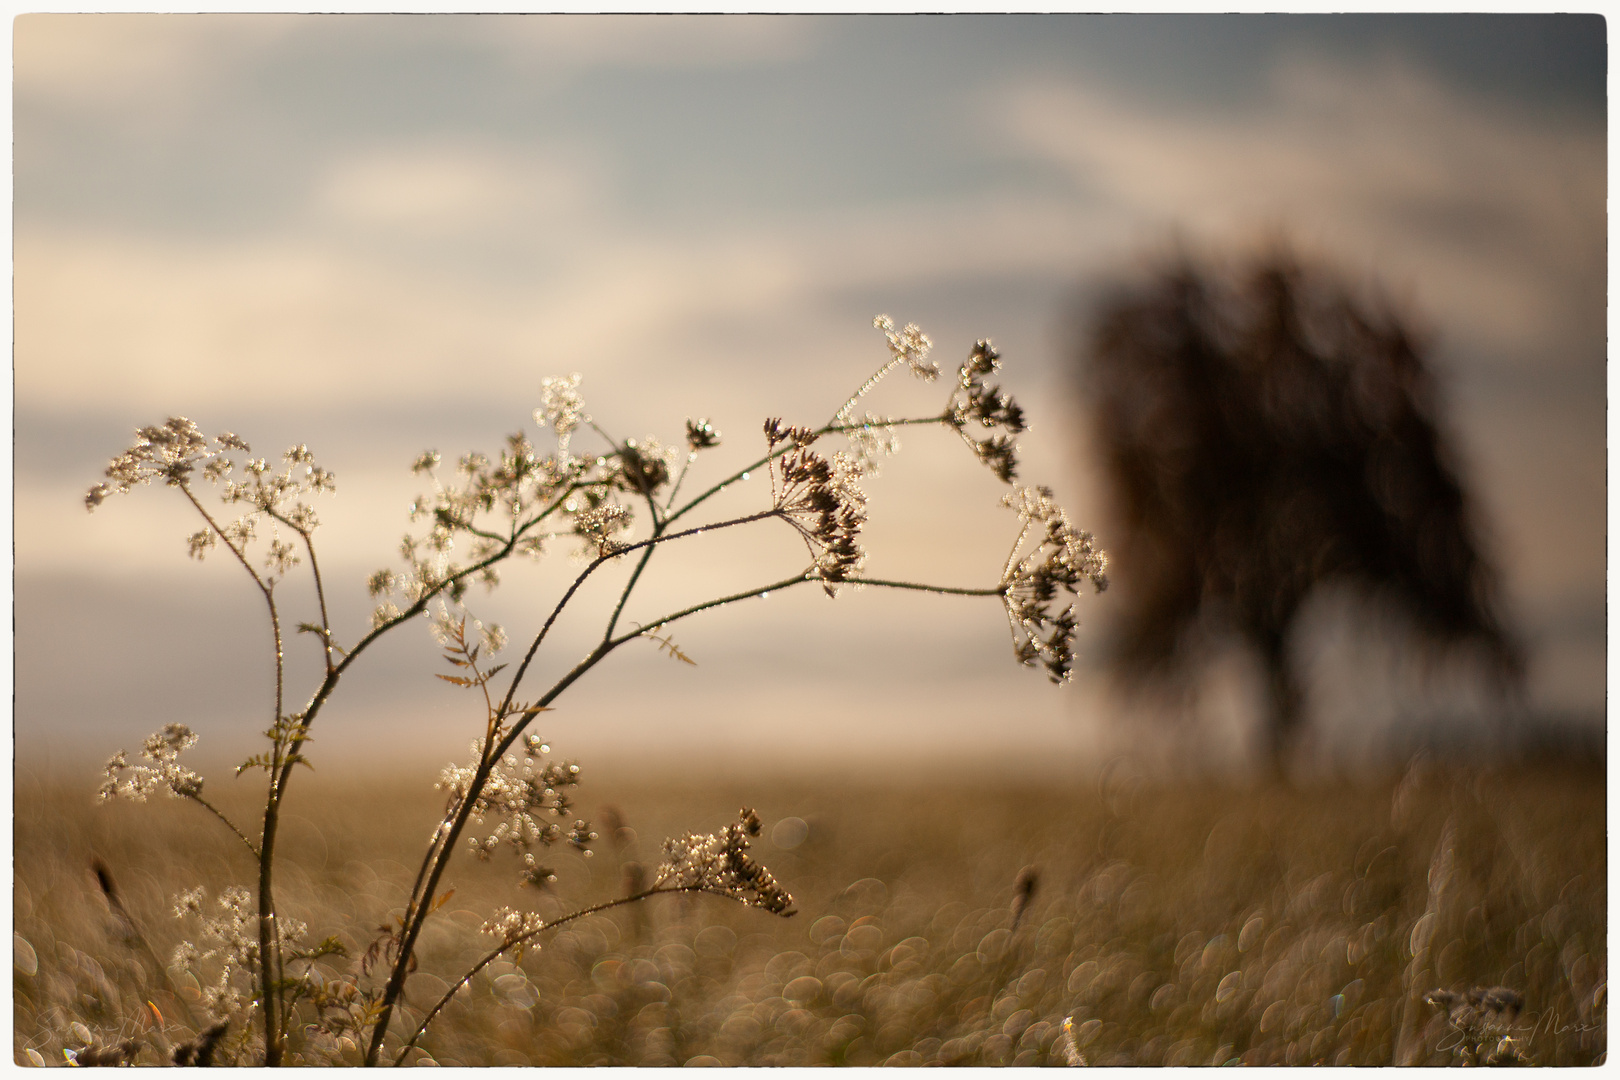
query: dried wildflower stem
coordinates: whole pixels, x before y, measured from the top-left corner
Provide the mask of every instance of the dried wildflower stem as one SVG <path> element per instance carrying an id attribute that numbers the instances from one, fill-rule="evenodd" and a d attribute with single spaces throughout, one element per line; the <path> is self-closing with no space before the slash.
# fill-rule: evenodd
<path id="1" fill-rule="evenodd" d="M 536 711 L 530 711 L 509 728 L 491 753 L 483 755 L 467 793 L 461 798 L 448 828 L 442 830 L 424 858 L 432 867 L 413 894 L 400 937 L 400 947 L 385 990 L 366 1060 L 369 1065 L 377 1062 L 393 1008 L 403 990 L 412 951 L 430 911 L 430 903 L 476 802 L 494 766 L 523 733 Z M 511 714 L 516 692 L 552 626 L 586 580 L 602 565 L 623 554 L 676 540 L 784 515 L 774 508 L 741 517 L 649 538 L 598 556 L 580 573 L 554 607 L 527 650 L 493 716 L 497 724 Z M 545 707 L 615 648 L 642 635 L 639 630 L 616 637 L 605 638 L 536 702 L 535 710 Z M 726 603 L 755 596 L 810 579 L 801 574 L 782 582 L 698 605 L 657 621 L 662 624 Z"/>
<path id="2" fill-rule="evenodd" d="M 394 1062 L 396 1066 L 403 1065 L 405 1057 L 425 1033 L 431 1022 L 476 975 L 491 963 L 513 948 L 526 943 L 542 933 L 556 929 L 578 919 L 641 901 L 656 895 L 700 892 L 697 886 L 668 887 L 660 885 L 629 896 L 614 899 L 567 914 L 507 940 L 483 957 L 457 980 L 429 1011 L 399 1051 Z"/>
<path id="3" fill-rule="evenodd" d="M 325 668 L 329 673 L 333 669 L 332 655 L 334 647 L 330 622 L 324 592 L 324 588 L 311 533 L 306 529 L 300 527 L 278 514 L 272 515 L 287 524 L 297 532 L 303 540 L 310 562 L 310 569 L 320 614 L 321 635 L 323 644 L 323 657 Z"/>
<path id="4" fill-rule="evenodd" d="M 191 799 L 210 812 L 217 818 L 238 838 L 257 859 L 260 853 L 258 847 L 222 812 L 197 793 L 188 793 L 184 796 Z"/>
<path id="5" fill-rule="evenodd" d="M 905 356 L 897 355 L 879 369 L 843 404 L 835 415 L 832 423 L 846 421 L 857 403 L 875 388 L 886 375 L 905 361 Z"/>
<path id="6" fill-rule="evenodd" d="M 734 602 L 759 597 L 795 586 L 819 580 L 806 572 L 770 584 L 695 605 L 656 619 L 647 625 L 654 627 L 660 627 L 697 613 Z M 613 639 L 607 644 L 611 649 L 643 635 L 644 631 L 639 629 Z"/>
<path id="7" fill-rule="evenodd" d="M 472 452 L 459 462 L 466 483 L 440 483 L 436 450 L 421 454 L 412 470 L 429 474 L 437 494 L 412 506 L 412 518 L 430 517 L 431 532 L 401 541 L 406 573 L 380 570 L 370 580 L 371 594 L 388 596 L 373 613 L 370 629 L 347 652 L 334 640 L 312 533 L 319 524 L 308 505 L 283 506 L 289 495 L 334 490 L 333 479 L 301 445 L 286 452 L 287 473 L 271 476 L 264 458 L 247 461 L 251 482 L 226 484 L 225 501 L 251 504 L 251 513 L 223 528 L 203 508 L 186 482 L 197 465 L 216 484 L 233 469 L 224 450 L 252 451 L 233 433 L 216 436 L 213 450 L 189 420 L 172 417 L 164 426 L 138 429 L 136 441 L 85 498 L 91 510 L 109 495 L 158 478 L 180 488 L 209 526 L 188 541 L 196 558 L 222 538 L 266 598 L 274 639 L 276 678 L 271 752 L 248 761 L 270 774 L 261 838 L 257 846 L 193 790 L 202 780 L 172 764 L 190 731 L 171 724 L 148 754 L 159 766 L 122 781 L 123 753 L 108 765 L 113 788 L 144 792 L 156 777 L 167 778 L 173 794 L 190 795 L 225 823 L 258 860 L 258 946 L 243 932 L 239 965 L 257 981 L 253 1002 L 263 1010 L 264 1064 L 279 1065 L 303 990 L 284 977 L 283 937 L 292 942 L 303 929 L 278 929 L 272 874 L 280 808 L 312 725 L 344 674 L 375 640 L 438 603 L 459 606 L 472 577 L 496 584 L 495 565 L 517 554 L 540 556 L 544 539 L 574 533 L 594 556 L 557 600 L 499 695 L 488 684 L 505 665 L 482 669 L 463 620 L 448 623 L 447 657 L 474 677 L 442 676 L 483 694 L 487 723 L 470 768 L 453 768 L 451 804 L 426 848 L 404 912 L 373 948 L 390 957 L 386 986 L 366 998 L 351 1027 L 358 1039 L 371 1027 L 365 1063 L 376 1065 L 427 918 L 446 897 L 434 897 L 468 824 L 505 800 L 510 750 L 524 738 L 525 770 L 543 744 L 525 731 L 540 712 L 619 646 L 699 612 L 816 581 L 832 596 L 843 582 L 950 595 L 997 597 L 1006 605 L 1017 659 L 1028 666 L 1042 660 L 1056 682 L 1068 677 L 1074 624 L 1072 607 L 1057 613 L 1055 597 L 1087 577 L 1101 590 L 1104 561 L 1087 534 L 1073 529 L 1046 489 L 1017 488 L 1003 501 L 1021 517 L 1019 536 L 996 588 L 968 588 L 855 576 L 866 556 L 859 544 L 867 497 L 857 484 L 879 453 L 894 452 L 894 428 L 941 425 L 951 428 L 1002 481 L 1012 484 L 1017 462 L 1012 437 L 1025 429 L 1017 404 L 983 380 L 999 358 L 987 340 L 975 344 L 942 413 L 904 419 L 854 418 L 855 405 L 903 364 L 927 382 L 940 372 L 927 358 L 931 343 L 914 324 L 899 330 L 879 316 L 892 357 L 817 431 L 766 420 L 767 455 L 673 508 L 696 453 L 720 442 L 708 420 L 687 420 L 687 454 L 662 505 L 658 493 L 670 480 L 675 453 L 655 439 L 618 441 L 585 414 L 576 376 L 544 380 L 536 420 L 557 433 L 557 454 L 541 459 L 522 432 L 510 437 L 498 463 Z M 617 630 L 659 544 L 774 518 L 784 521 L 805 541 L 812 557 L 808 568 L 780 581 L 694 604 L 623 632 Z M 532 933 L 661 892 L 708 891 L 789 915 L 793 899 L 762 866 L 746 858 L 747 836 L 759 836 L 759 817 L 745 808 L 739 823 L 709 836 L 689 836 L 665 845 L 670 858 L 654 887 L 535 927 Z M 321 624 L 298 627 L 321 636 L 325 671 L 303 711 L 286 715 L 284 643 L 274 589 L 298 560 L 296 546 L 273 536 L 263 574 L 245 556 L 259 514 L 298 533 L 308 557 Z M 597 643 L 531 705 L 515 698 L 554 625 L 598 568 L 638 549 Z M 770 473 L 769 509 L 677 531 L 675 521 L 762 467 Z M 593 460 L 569 454 L 570 434 L 587 424 L 613 448 Z M 500 954 L 531 938 L 527 915 L 513 925 L 498 923 L 505 941 L 458 983 L 458 988 Z M 636 494 L 645 499 L 651 536 L 634 543 L 620 542 Z M 854 454 L 813 452 L 810 444 L 827 434 L 849 434 Z M 400 1063 L 453 994 L 434 1007 L 399 1051 Z M 449 555 L 458 536 L 472 539 L 471 566 L 459 567 Z M 246 889 L 232 907 L 244 931 L 252 916 Z M 965 432 L 969 422 L 1006 432 L 977 441 Z M 526 879 L 538 882 L 551 873 L 526 854 Z M 527 851 L 535 821 L 523 817 L 515 843 Z M 595 835 L 578 820 L 569 841 L 582 848 Z M 492 652 L 504 643 L 505 633 L 495 626 L 482 632 Z M 572 529 L 547 532 L 544 521 L 566 513 Z M 477 520 L 500 506 L 505 523 L 481 528 Z M 546 846 L 562 833 L 552 824 L 539 832 Z M 1020 550 L 1036 531 L 1043 537 L 1021 561 Z M 560 794 L 549 808 L 560 817 L 568 801 Z M 288 953 L 294 961 L 322 954 Z M 558 777 L 579 772 L 571 762 Z M 308 480 L 292 479 L 301 464 Z"/>
<path id="8" fill-rule="evenodd" d="M 942 586 L 908 582 L 858 577 L 849 577 L 845 583 L 849 584 L 920 591 L 948 595 L 999 597 L 1005 597 L 1010 586 L 1004 585 L 988 588 L 973 588 Z"/>
<path id="9" fill-rule="evenodd" d="M 273 762 L 260 842 L 255 853 L 258 860 L 258 925 L 261 1002 L 265 1037 L 265 1065 L 278 1066 L 281 1058 L 280 994 L 276 986 L 281 982 L 279 936 L 275 931 L 275 910 L 273 890 L 273 875 L 275 840 L 280 801 L 275 768 L 285 747 L 278 734 L 272 750 Z M 238 547 L 201 504 L 187 483 L 182 481 L 175 484 L 249 574 L 266 601 L 274 639 L 275 677 L 273 730 L 280 732 L 283 710 L 285 656 L 273 584 L 261 577 Z"/>
<path id="10" fill-rule="evenodd" d="M 794 446 L 790 443 L 776 449 L 749 465 L 713 485 L 664 519 L 666 524 L 672 523 L 709 499 L 791 451 Z M 884 427 L 929 426 L 947 422 L 946 416 L 935 416 L 900 419 L 885 422 Z M 813 431 L 815 435 L 839 434 L 860 430 L 869 426 L 865 423 L 831 423 Z"/>

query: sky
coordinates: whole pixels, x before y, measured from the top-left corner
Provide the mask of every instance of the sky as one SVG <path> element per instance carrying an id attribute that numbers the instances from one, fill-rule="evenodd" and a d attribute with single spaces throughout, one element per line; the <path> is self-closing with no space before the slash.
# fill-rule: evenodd
<path id="1" fill-rule="evenodd" d="M 1279 235 L 1412 315 L 1432 343 L 1448 434 L 1506 585 L 1507 610 L 1530 647 L 1529 705 L 1538 716 L 1601 723 L 1606 689 L 1606 24 L 1596 16 L 26 16 L 13 23 L 16 728 L 18 763 L 96 762 L 173 719 L 199 729 L 202 754 L 245 757 L 268 720 L 268 632 L 252 586 L 223 559 L 187 560 L 188 508 L 173 491 L 144 488 L 86 515 L 82 495 L 137 427 L 177 414 L 246 437 L 260 453 L 304 442 L 339 479 L 316 538 L 340 639 L 365 624 L 367 574 L 393 563 L 421 449 L 491 451 L 532 417 L 543 377 L 579 372 L 589 413 L 615 436 L 679 440 L 687 417 L 710 417 L 725 441 L 692 475 L 715 478 L 759 455 L 763 417 L 821 423 L 888 356 L 874 314 L 921 325 L 948 372 L 984 337 L 1004 354 L 1004 383 L 1031 415 L 1020 476 L 1049 486 L 1107 548 L 1107 505 L 1074 375 L 1089 304 L 1109 282 L 1178 247 L 1225 257 Z M 1016 665 L 997 602 L 866 590 L 831 600 L 804 589 L 688 620 L 674 637 L 695 668 L 652 648 L 623 650 L 562 698 L 545 731 L 560 752 L 584 758 L 895 764 L 962 756 L 1066 770 L 1150 728 L 1096 670 L 1113 595 L 1083 598 L 1079 675 L 1062 689 Z M 994 584 L 1016 529 L 997 482 L 944 432 L 914 431 L 868 486 L 870 573 L 967 587 Z M 342 686 L 316 738 L 325 754 L 444 759 L 464 754 L 481 714 L 441 683 L 426 627 L 405 627 Z M 1324 729 L 1348 747 L 1444 710 L 1370 642 L 1325 632 L 1314 700 Z M 780 530 L 661 554 L 627 618 L 643 619 L 798 570 L 803 552 Z M 1246 732 L 1241 659 L 1212 673 L 1199 724 L 1153 729 L 1183 756 L 1241 760 Z M 525 642 L 578 567 L 564 549 L 469 603 Z M 587 592 L 540 665 L 554 676 L 582 653 L 608 594 Z M 937 412 L 944 389 L 891 379 L 871 401 L 886 416 Z M 289 645 L 295 687 L 310 676 L 312 648 Z M 741 513 L 766 498 L 757 482 L 728 496 Z"/>

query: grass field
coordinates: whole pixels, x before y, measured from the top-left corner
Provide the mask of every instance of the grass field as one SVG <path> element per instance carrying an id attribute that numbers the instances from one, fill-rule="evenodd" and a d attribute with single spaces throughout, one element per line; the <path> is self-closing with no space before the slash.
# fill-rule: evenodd
<path id="1" fill-rule="evenodd" d="M 627 861 L 656 866 L 663 836 L 721 828 L 747 803 L 765 819 L 754 853 L 796 897 L 798 914 L 785 919 L 709 896 L 664 896 L 569 925 L 514 962 L 496 961 L 454 999 L 406 1061 L 447 1065 L 1067 1064 L 1077 1050 L 1088 1064 L 1450 1064 L 1503 1049 L 1541 1066 L 1599 1063 L 1606 1050 L 1606 795 L 1602 770 L 1527 766 L 1484 770 L 1419 764 L 1385 780 L 1253 787 L 1133 778 L 1119 771 L 1063 789 L 1016 783 L 964 764 L 958 771 L 884 784 L 829 776 L 822 782 L 755 777 L 691 784 L 589 775 L 579 803 L 603 834 L 590 861 L 558 854 L 553 895 L 517 889 L 503 860 L 454 864 L 455 894 L 430 924 L 407 994 L 412 1025 L 490 945 L 476 930 L 496 906 L 529 906 L 549 916 L 624 893 Z M 70 787 L 18 775 L 15 826 L 15 1051 L 18 1062 L 64 1063 L 64 1051 L 132 1039 L 140 1061 L 158 1061 L 193 1033 L 194 979 L 157 970 L 184 935 L 171 899 L 185 889 L 250 883 L 247 853 L 189 804 L 94 806 L 91 784 Z M 308 922 L 313 938 L 337 934 L 358 958 L 400 904 L 440 806 L 424 776 L 337 788 L 303 776 L 290 801 L 279 881 L 282 913 Z M 1513 989 L 1522 1009 L 1447 1009 L 1424 1001 L 1430 990 Z M 297 1031 L 293 1062 L 359 1062 L 358 1048 L 310 1027 Z M 114 916 L 90 868 L 103 859 L 151 953 Z M 252 820 L 247 781 L 217 793 L 237 820 Z M 354 979 L 356 961 L 333 957 L 316 965 L 323 979 Z"/>

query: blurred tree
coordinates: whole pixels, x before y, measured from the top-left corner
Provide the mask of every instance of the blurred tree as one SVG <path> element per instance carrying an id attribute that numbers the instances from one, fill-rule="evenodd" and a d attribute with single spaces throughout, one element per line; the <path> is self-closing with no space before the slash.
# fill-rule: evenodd
<path id="1" fill-rule="evenodd" d="M 1434 387 L 1419 345 L 1397 317 L 1362 305 L 1330 274 L 1275 251 L 1238 270 L 1219 274 L 1181 257 L 1104 300 L 1085 350 L 1085 378 L 1100 447 L 1114 494 L 1118 535 L 1108 538 L 1125 606 L 1111 658 L 1116 671 L 1135 684 L 1189 673 L 1199 646 L 1214 634 L 1235 632 L 1257 651 L 1270 681 L 1265 750 L 1274 769 L 1281 770 L 1304 724 L 1301 676 L 1290 648 L 1291 631 L 1307 598 L 1319 585 L 1344 584 L 1404 611 L 1427 642 L 1446 646 L 1470 640 L 1484 646 L 1487 670 L 1504 691 L 1523 682 L 1520 653 L 1496 612 L 1497 576 L 1479 552 L 1469 504 L 1435 423 Z"/>

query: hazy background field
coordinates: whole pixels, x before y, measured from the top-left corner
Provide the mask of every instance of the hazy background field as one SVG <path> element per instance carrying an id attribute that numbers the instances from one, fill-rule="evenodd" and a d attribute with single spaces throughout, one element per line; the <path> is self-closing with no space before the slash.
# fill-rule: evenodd
<path id="1" fill-rule="evenodd" d="M 1062 1064 L 1061 1022 L 1071 1015 L 1090 1064 L 1454 1064 L 1461 1034 L 1421 998 L 1428 990 L 1507 985 L 1524 995 L 1523 1011 L 1496 1022 L 1487 1051 L 1503 1033 L 1537 1064 L 1584 1065 L 1606 1052 L 1606 838 L 1604 772 L 1516 763 L 1504 769 L 1458 770 L 1426 762 L 1377 782 L 1318 784 L 1306 789 L 1158 782 L 1117 768 L 1096 783 L 1032 783 L 987 768 L 893 776 L 883 783 L 824 777 L 816 782 L 751 774 L 718 780 L 603 769 L 588 772 L 581 805 L 601 826 L 611 805 L 627 831 L 605 834 L 592 861 L 556 858 L 558 897 L 516 889 L 511 861 L 457 863 L 446 882 L 456 893 L 428 926 L 406 1012 L 417 1019 L 488 946 L 475 932 L 494 907 L 513 903 L 548 914 L 622 894 L 624 860 L 653 860 L 662 836 L 719 828 L 742 800 L 757 805 L 766 827 L 753 852 L 796 894 L 798 914 L 784 920 L 722 899 L 665 896 L 561 929 L 514 964 L 488 967 L 439 1019 L 424 1051 L 441 1064 Z M 81 793 L 24 780 L 19 789 L 16 930 L 28 944 L 16 974 L 16 1047 L 57 1061 L 81 1022 L 102 1041 L 182 1042 L 190 1029 L 177 998 L 197 995 L 185 976 L 170 988 L 110 915 L 85 864 L 63 854 L 94 852 L 106 860 L 131 910 L 160 956 L 188 929 L 169 916 L 170 896 L 199 883 L 245 880 L 244 854 L 213 831 L 198 832 L 195 808 L 171 803 L 90 809 Z M 409 871 L 441 806 L 427 795 L 401 795 L 401 783 L 312 781 L 301 792 L 285 830 L 281 912 L 340 937 L 357 957 L 403 900 Z M 1020 873 L 1036 872 L 1036 886 L 1021 919 L 1014 916 Z M 149 999 L 168 1027 L 156 1033 L 141 1004 Z M 405 773 L 403 790 L 425 791 L 428 775 Z M 351 962 L 323 963 L 328 978 L 352 973 Z M 326 1049 L 357 1062 L 353 1046 Z"/>

